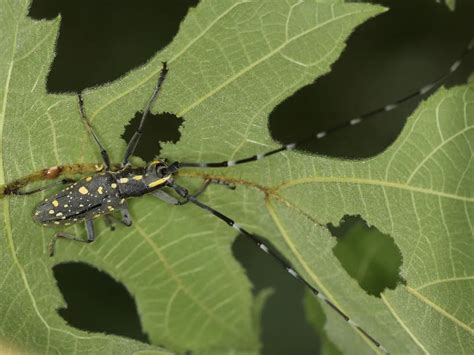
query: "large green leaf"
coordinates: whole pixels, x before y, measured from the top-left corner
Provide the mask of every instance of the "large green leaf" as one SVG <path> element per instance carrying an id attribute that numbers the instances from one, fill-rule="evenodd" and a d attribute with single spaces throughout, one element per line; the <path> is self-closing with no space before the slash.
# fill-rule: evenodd
<path id="1" fill-rule="evenodd" d="M 291 152 L 244 166 L 214 171 L 184 170 L 179 180 L 184 186 L 196 187 L 208 172 L 237 184 L 236 192 L 212 185 L 202 200 L 230 215 L 249 230 L 266 237 L 316 286 L 393 352 L 464 352 L 473 344 L 468 301 L 472 293 L 472 249 L 468 247 L 472 241 L 472 177 L 469 122 L 473 98 L 472 89 L 468 86 L 438 93 L 413 116 L 396 145 L 377 158 L 364 162 L 344 162 Z M 97 351 L 108 345 L 111 352 L 147 348 L 142 344 L 108 336 L 95 336 L 67 327 L 54 310 L 62 304 L 50 270 L 53 264 L 74 259 L 94 264 L 125 284 L 136 299 L 143 325 L 153 342 L 174 351 L 191 350 L 221 353 L 228 351 L 252 352 L 258 350 L 258 304 L 251 297 L 249 284 L 229 249 L 234 232 L 212 216 L 192 206 L 170 207 L 147 196 L 130 203 L 135 226 L 110 233 L 101 222 L 97 223 L 98 239 L 93 245 L 61 242 L 54 260 L 47 257 L 45 248 L 53 231 L 32 224 L 30 214 L 40 195 L 5 199 L 3 203 L 3 235 L 0 243 L 2 270 L 6 271 L 1 280 L 1 336 L 32 350 Z M 119 138 L 125 123 L 147 102 L 163 60 L 169 61 L 170 72 L 156 111 L 174 112 L 186 119 L 181 141 L 162 150 L 169 159 L 189 160 L 219 160 L 243 157 L 274 147 L 265 124 L 269 113 L 278 103 L 325 72 L 341 52 L 347 37 L 356 25 L 382 11 L 379 7 L 330 1 L 213 1 L 204 1 L 186 17 L 174 42 L 146 65 L 113 84 L 85 93 L 88 114 L 115 161 L 119 161 L 126 144 Z M 51 59 L 57 23 L 38 23 L 25 18 L 27 3 L 2 0 L 0 15 L 2 19 L 1 99 L 2 145 L 1 164 L 3 183 L 44 167 L 59 164 L 99 161 L 99 155 L 82 127 L 73 96 L 45 94 L 45 79 Z M 344 272 L 332 252 L 333 242 L 323 224 L 337 223 L 344 214 L 359 214 L 395 239 L 403 254 L 403 275 L 408 284 L 383 293 L 381 300 L 368 295 Z M 328 309 L 326 329 L 332 342 L 343 351 L 367 353 L 371 344 Z M 75 226 L 70 232 L 84 234 L 82 226 Z"/>

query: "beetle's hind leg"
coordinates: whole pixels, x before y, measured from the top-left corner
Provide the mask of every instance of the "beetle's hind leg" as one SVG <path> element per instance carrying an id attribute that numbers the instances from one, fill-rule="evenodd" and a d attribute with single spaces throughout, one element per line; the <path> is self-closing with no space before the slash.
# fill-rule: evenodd
<path id="1" fill-rule="evenodd" d="M 94 241 L 95 239 L 95 234 L 93 226 L 93 221 L 91 220 L 86 220 L 85 223 L 87 235 L 87 239 L 86 240 L 66 232 L 58 232 L 54 234 L 49 245 L 49 256 L 53 256 L 55 252 L 56 241 L 60 238 L 85 243 L 90 243 Z"/>

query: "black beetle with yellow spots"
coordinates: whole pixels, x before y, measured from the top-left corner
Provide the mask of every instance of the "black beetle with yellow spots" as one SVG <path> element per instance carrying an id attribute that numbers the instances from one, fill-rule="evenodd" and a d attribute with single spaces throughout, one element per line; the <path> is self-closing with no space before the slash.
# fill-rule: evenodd
<path id="1" fill-rule="evenodd" d="M 205 167 L 209 164 L 183 163 L 176 162 L 169 165 L 163 160 L 154 160 L 145 167 L 133 167 L 129 162 L 129 158 L 133 154 L 142 134 L 143 125 L 151 107 L 157 98 L 168 71 L 166 63 L 163 63 L 158 82 L 148 103 L 143 112 L 139 127 L 132 137 L 127 147 L 123 161 L 118 169 L 112 170 L 108 153 L 101 143 L 85 113 L 82 95 L 78 96 L 80 115 L 84 122 L 87 130 L 99 148 L 103 161 L 105 171 L 81 179 L 77 181 L 64 180 L 60 183 L 72 183 L 60 191 L 38 204 L 33 214 L 33 219 L 44 227 L 59 226 L 68 226 L 75 223 L 84 222 L 86 227 L 87 239 L 82 238 L 63 231 L 55 233 L 50 244 L 50 256 L 54 255 L 56 240 L 60 238 L 86 243 L 94 242 L 95 236 L 93 222 L 95 218 L 103 216 L 108 224 L 112 227 L 111 219 L 114 212 L 121 212 L 121 222 L 127 226 L 131 226 L 132 222 L 127 205 L 127 199 L 150 194 L 170 204 L 179 205 L 191 202 L 219 217 L 229 224 L 231 220 L 195 199 L 202 193 L 213 180 L 206 180 L 200 190 L 191 196 L 185 188 L 175 184 L 172 177 L 182 166 L 194 166 Z M 28 192 L 15 191 L 16 194 L 31 194 L 58 184 L 54 184 Z M 163 189 L 165 187 L 175 191 L 180 197 L 175 197 Z"/>
<path id="2" fill-rule="evenodd" d="M 122 222 L 126 225 L 132 225 L 127 209 L 126 198 L 137 197 L 152 192 L 166 184 L 172 178 L 168 172 L 166 164 L 160 161 L 155 161 L 146 168 L 134 168 L 128 167 L 116 172 L 108 171 L 82 179 L 70 185 L 38 205 L 34 213 L 34 220 L 44 226 L 63 225 L 67 226 L 73 223 L 88 221 L 117 210 L 122 213 Z"/>
<path id="3" fill-rule="evenodd" d="M 85 114 L 83 99 L 79 94 L 79 111 L 88 131 L 100 149 L 104 163 L 105 171 L 79 180 L 69 185 L 51 197 L 38 204 L 33 214 L 34 220 L 43 226 L 68 226 L 75 223 L 84 222 L 86 226 L 87 240 L 62 231 L 55 233 L 50 245 L 50 255 L 53 255 L 57 238 L 63 238 L 83 242 L 91 242 L 95 240 L 93 221 L 96 217 L 104 216 L 110 225 L 110 214 L 118 210 L 121 214 L 121 222 L 127 226 L 131 226 L 132 222 L 128 209 L 126 199 L 133 197 L 137 197 L 150 193 L 169 203 L 178 204 L 185 203 L 162 191 L 158 190 L 165 186 L 173 186 L 172 174 L 178 170 L 180 163 L 175 163 L 168 166 L 164 161 L 156 160 L 145 167 L 132 167 L 128 160 L 133 153 L 138 143 L 142 133 L 143 124 L 151 106 L 155 101 L 167 74 L 167 65 L 163 62 L 163 67 L 153 94 L 143 114 L 140 125 L 128 145 L 121 167 L 118 171 L 111 171 L 109 155 L 100 142 Z M 187 190 L 177 187 L 178 193 L 187 195 Z"/>

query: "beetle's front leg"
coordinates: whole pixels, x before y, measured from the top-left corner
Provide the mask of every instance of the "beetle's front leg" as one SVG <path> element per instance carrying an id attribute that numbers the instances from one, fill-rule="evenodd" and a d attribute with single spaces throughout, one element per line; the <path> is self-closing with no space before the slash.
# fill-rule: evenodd
<path id="1" fill-rule="evenodd" d="M 181 201 L 172 196 L 168 193 L 163 190 L 156 190 L 152 192 L 154 196 L 169 204 L 176 205 L 183 205 L 189 202 L 189 199 L 185 196 Z M 216 184 L 223 185 L 234 191 L 235 187 L 233 184 L 221 180 L 209 178 L 205 180 L 201 187 L 192 195 L 195 199 L 207 189 L 210 184 Z"/>

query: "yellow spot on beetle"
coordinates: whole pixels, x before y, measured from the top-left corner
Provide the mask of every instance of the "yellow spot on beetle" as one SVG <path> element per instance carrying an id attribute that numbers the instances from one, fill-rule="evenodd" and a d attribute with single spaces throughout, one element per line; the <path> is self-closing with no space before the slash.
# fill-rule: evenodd
<path id="1" fill-rule="evenodd" d="M 37 216 L 41 213 L 38 211 L 37 211 L 35 212 L 35 216 Z"/>
<path id="2" fill-rule="evenodd" d="M 113 189 L 117 188 L 117 184 L 116 183 L 112 183 L 111 186 Z"/>
<path id="3" fill-rule="evenodd" d="M 128 178 L 120 178 L 119 181 L 121 183 L 127 183 L 129 181 Z"/>
<path id="4" fill-rule="evenodd" d="M 79 188 L 79 192 L 84 195 L 88 193 L 88 189 L 85 187 L 83 186 Z"/>
<path id="5" fill-rule="evenodd" d="M 143 176 L 141 175 L 137 175 L 132 178 L 137 181 L 142 180 Z"/>
<path id="6" fill-rule="evenodd" d="M 103 192 L 103 188 L 101 185 L 97 190 L 99 194 L 102 194 Z"/>
<path id="7" fill-rule="evenodd" d="M 70 206 L 67 204 L 64 205 L 65 209 L 66 208 Z"/>
<path id="8" fill-rule="evenodd" d="M 58 207 L 59 206 L 59 202 L 57 200 L 53 200 L 52 203 L 52 204 L 54 207 Z"/>
<path id="9" fill-rule="evenodd" d="M 113 211 L 115 209 L 111 206 L 107 206 L 109 210 L 109 211 Z"/>
<path id="10" fill-rule="evenodd" d="M 58 217 L 62 216 L 64 214 L 61 212 L 59 212 L 55 215 Z"/>
<path id="11" fill-rule="evenodd" d="M 158 186 L 169 180 L 171 177 L 171 175 L 165 177 L 164 178 L 158 179 L 152 182 L 147 186 L 150 187 L 150 188 Z"/>
<path id="12" fill-rule="evenodd" d="M 59 221 L 55 221 L 54 224 L 59 225 L 61 223 Z"/>
<path id="13" fill-rule="evenodd" d="M 49 214 L 53 214 L 56 212 L 53 210 L 49 210 L 48 214 L 49 212 Z"/>
<path id="14" fill-rule="evenodd" d="M 85 179 L 87 182 L 88 182 L 92 180 L 92 177 L 90 176 Z"/>
<path id="15" fill-rule="evenodd" d="M 120 204 L 123 204 L 125 201 L 125 199 L 121 199 Z"/>

